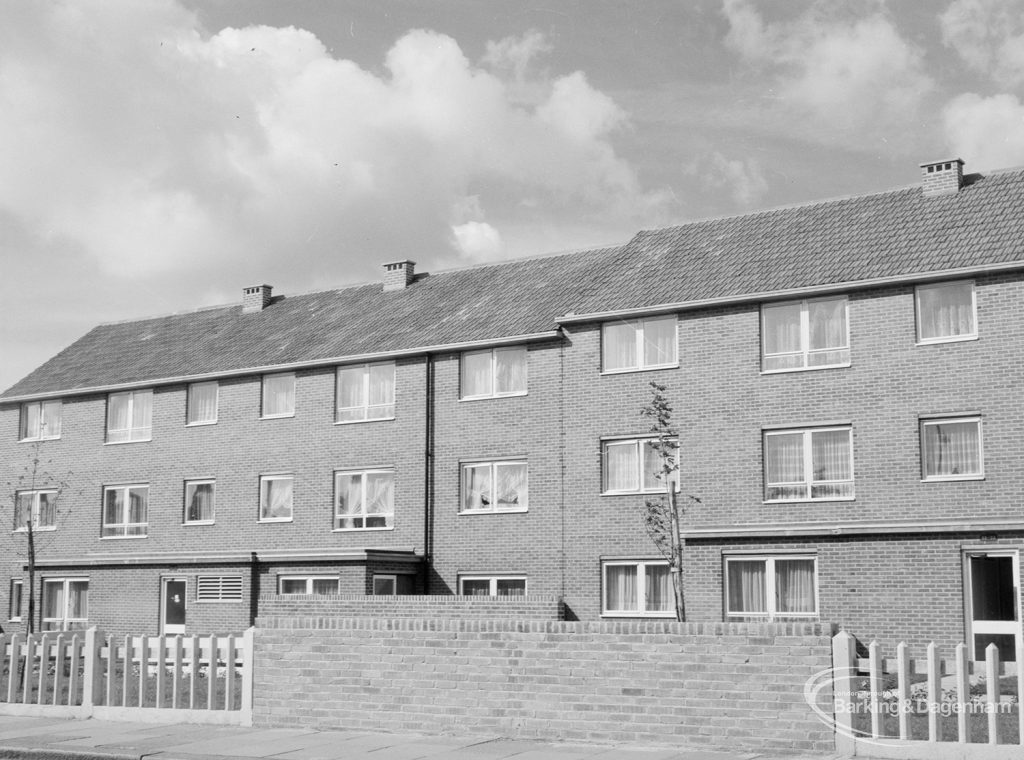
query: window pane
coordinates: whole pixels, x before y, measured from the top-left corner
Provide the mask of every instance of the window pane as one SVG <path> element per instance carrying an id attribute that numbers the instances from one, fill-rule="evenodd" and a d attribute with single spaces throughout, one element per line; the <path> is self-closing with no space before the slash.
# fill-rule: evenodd
<path id="1" fill-rule="evenodd" d="M 294 383 L 295 379 L 293 375 L 278 375 L 274 376 L 265 376 L 263 386 L 263 416 L 289 415 L 294 413 Z"/>
<path id="2" fill-rule="evenodd" d="M 84 621 L 88 616 L 88 581 L 70 581 L 68 584 L 69 603 L 68 608 L 68 616 L 69 620 L 73 620 Z"/>
<path id="3" fill-rule="evenodd" d="M 812 476 L 814 481 L 825 481 L 848 480 L 852 478 L 850 452 L 850 432 L 846 430 L 833 430 L 829 431 L 812 431 L 811 435 L 812 447 Z"/>
<path id="4" fill-rule="evenodd" d="M 492 505 L 491 467 L 488 463 L 479 465 L 468 465 L 464 467 L 464 501 L 463 505 L 465 510 L 489 509 Z"/>
<path id="5" fill-rule="evenodd" d="M 644 366 L 652 366 L 676 363 L 677 346 L 676 333 L 676 326 L 677 320 L 675 316 L 670 317 L 644 320 L 643 325 Z"/>
<path id="6" fill-rule="evenodd" d="M 666 482 L 663 470 L 665 463 L 662 457 L 662 453 L 657 450 L 658 442 L 649 440 L 641 442 L 643 453 L 643 489 L 665 491 Z M 663 453 L 670 454 L 669 450 L 666 446 Z"/>
<path id="7" fill-rule="evenodd" d="M 40 433 L 42 437 L 55 438 L 60 437 L 61 433 L 62 401 L 52 401 L 50 402 L 42 402 L 42 416 Z"/>
<path id="8" fill-rule="evenodd" d="M 56 503 L 57 495 L 53 492 L 41 492 L 39 495 L 37 523 L 37 527 L 56 527 Z"/>
<path id="9" fill-rule="evenodd" d="M 304 578 L 280 578 L 280 594 L 303 594 L 307 593 L 307 580 Z"/>
<path id="10" fill-rule="evenodd" d="M 513 349 L 495 349 L 495 393 L 500 394 L 525 393 L 527 389 L 527 348 L 515 348 Z"/>
<path id="11" fill-rule="evenodd" d="M 462 579 L 462 595 L 477 596 L 490 596 L 490 579 Z"/>
<path id="12" fill-rule="evenodd" d="M 980 445 L 980 424 L 977 420 L 963 421 L 948 420 L 943 422 L 927 423 L 923 426 L 925 447 L 925 476 L 960 476 L 981 474 Z"/>
<path id="13" fill-rule="evenodd" d="M 40 435 L 41 417 L 41 406 L 37 403 L 30 403 L 22 406 L 22 423 L 21 438 L 38 438 Z"/>
<path id="14" fill-rule="evenodd" d="M 922 340 L 974 335 L 976 331 L 974 320 L 973 297 L 973 282 L 955 282 L 944 284 L 917 288 L 917 295 L 919 307 L 920 336 Z"/>
<path id="15" fill-rule="evenodd" d="M 639 486 L 638 477 L 638 447 L 635 441 L 623 443 L 605 443 L 605 475 L 607 491 L 637 491 Z"/>
<path id="16" fill-rule="evenodd" d="M 482 351 L 463 354 L 463 363 L 462 392 L 464 397 L 492 395 L 492 351 Z"/>
<path id="17" fill-rule="evenodd" d="M 186 514 L 185 518 L 187 522 L 196 521 L 209 521 L 214 519 L 214 483 L 188 483 L 186 487 Z"/>
<path id="18" fill-rule="evenodd" d="M 815 590 L 814 561 L 809 559 L 775 559 L 776 585 L 776 610 L 781 613 L 815 613 Z"/>
<path id="19" fill-rule="evenodd" d="M 49 619 L 63 619 L 64 605 L 64 597 L 63 599 L 64 586 L 63 581 L 57 581 L 55 582 L 45 582 L 43 590 L 43 617 Z"/>
<path id="20" fill-rule="evenodd" d="M 367 515 L 372 516 L 365 527 L 389 527 L 393 524 L 394 502 L 394 474 L 390 472 L 376 472 L 367 474 L 365 478 L 366 484 L 365 502 Z"/>
<path id="21" fill-rule="evenodd" d="M 188 410 L 187 423 L 191 424 L 216 421 L 217 413 L 218 383 L 198 383 L 189 385 L 187 405 Z"/>
<path id="22" fill-rule="evenodd" d="M 775 499 L 798 498 L 806 496 L 803 456 L 803 433 L 798 432 L 766 435 L 764 440 L 766 483 L 766 498 L 770 500 Z"/>
<path id="23" fill-rule="evenodd" d="M 808 303 L 809 324 L 809 350 L 812 352 L 845 347 L 847 342 L 846 314 L 847 299 L 839 299 L 819 301 L 812 301 Z"/>
<path id="24" fill-rule="evenodd" d="M 261 518 L 266 519 L 287 519 L 292 517 L 292 478 L 279 478 L 277 479 L 268 479 L 263 481 L 261 504 Z"/>
<path id="25" fill-rule="evenodd" d="M 334 578 L 314 578 L 312 581 L 312 594 L 338 594 L 338 579 Z"/>
<path id="26" fill-rule="evenodd" d="M 630 322 L 604 323 L 602 333 L 602 344 L 603 370 L 638 368 L 638 363 L 636 341 L 637 324 Z"/>
<path id="27" fill-rule="evenodd" d="M 336 529 L 363 528 L 364 525 L 362 517 L 364 513 L 363 498 L 363 477 L 361 473 L 339 473 L 336 478 Z"/>
<path id="28" fill-rule="evenodd" d="M 674 595 L 671 582 L 671 574 L 667 565 L 654 565 L 650 564 L 645 566 L 645 611 L 668 611 L 674 609 Z"/>
<path id="29" fill-rule="evenodd" d="M 108 401 L 108 416 L 107 420 L 108 436 L 108 441 L 122 441 L 128 439 L 130 394 L 126 393 L 110 394 Z"/>
<path id="30" fill-rule="evenodd" d="M 389 576 L 375 576 L 373 579 L 373 595 L 396 595 L 396 579 Z"/>
<path id="31" fill-rule="evenodd" d="M 733 613 L 752 614 L 767 613 L 765 561 L 731 561 L 727 562 L 728 572 L 728 612 Z"/>
<path id="32" fill-rule="evenodd" d="M 153 396 L 152 391 L 137 391 L 133 393 L 131 416 L 131 431 L 130 438 L 135 439 L 145 439 L 151 437 L 152 403 Z"/>
<path id="33" fill-rule="evenodd" d="M 637 565 L 607 565 L 605 569 L 606 573 L 606 611 L 638 611 L 637 580 Z"/>
<path id="34" fill-rule="evenodd" d="M 526 463 L 495 463 L 495 492 L 497 503 L 497 508 L 512 509 L 517 508 L 524 509 L 528 507 L 527 499 L 528 475 Z"/>
<path id="35" fill-rule="evenodd" d="M 348 421 L 365 419 L 365 383 L 364 379 L 365 371 L 364 367 L 346 367 L 339 370 L 338 375 L 337 404 L 338 421 Z"/>
<path id="36" fill-rule="evenodd" d="M 787 304 L 764 306 L 762 314 L 762 323 L 764 350 L 766 355 L 777 354 L 789 354 L 801 352 L 801 332 L 800 328 L 802 307 L 800 303 L 789 303 Z"/>
<path id="37" fill-rule="evenodd" d="M 31 518 L 34 500 L 34 493 L 30 492 L 23 492 L 16 495 L 14 521 L 13 527 L 15 530 L 22 529 L 27 529 L 28 522 Z"/>
<path id="38" fill-rule="evenodd" d="M 124 489 L 108 489 L 105 494 L 104 527 L 113 526 L 123 523 L 124 505 Z M 103 535 L 110 535 L 111 531 L 105 530 Z"/>
<path id="39" fill-rule="evenodd" d="M 497 596 L 521 596 L 525 595 L 526 587 L 526 579 L 509 579 L 497 578 L 496 585 Z"/>
<path id="40" fill-rule="evenodd" d="M 387 364 L 373 365 L 369 366 L 369 401 L 368 418 L 376 419 L 394 416 L 395 382 L 395 366 L 392 362 Z"/>

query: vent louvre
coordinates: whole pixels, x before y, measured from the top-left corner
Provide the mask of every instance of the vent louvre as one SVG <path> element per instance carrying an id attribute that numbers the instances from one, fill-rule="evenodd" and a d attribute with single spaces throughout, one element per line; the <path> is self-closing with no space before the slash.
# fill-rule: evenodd
<path id="1" fill-rule="evenodd" d="M 243 601 L 242 576 L 197 576 L 197 601 Z"/>

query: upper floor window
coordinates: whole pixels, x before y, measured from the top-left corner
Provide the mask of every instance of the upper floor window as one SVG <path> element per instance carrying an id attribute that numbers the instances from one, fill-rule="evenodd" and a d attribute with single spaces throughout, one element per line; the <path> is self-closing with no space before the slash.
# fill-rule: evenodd
<path id="1" fill-rule="evenodd" d="M 394 526 L 394 470 L 374 470 L 339 472 L 335 473 L 335 530 L 369 529 L 374 528 L 389 528 Z"/>
<path id="2" fill-rule="evenodd" d="M 56 400 L 24 403 L 21 407 L 20 428 L 19 438 L 26 441 L 56 439 L 61 438 L 62 401 Z"/>
<path id="3" fill-rule="evenodd" d="M 126 485 L 125 486 L 105 487 L 104 492 L 104 504 L 101 536 L 106 538 L 115 537 L 145 537 L 148 532 L 148 485 Z"/>
<path id="4" fill-rule="evenodd" d="M 295 408 L 295 375 L 291 373 L 280 373 L 282 374 L 264 375 L 262 383 L 262 418 L 289 417 L 294 416 Z"/>
<path id="5" fill-rule="evenodd" d="M 354 422 L 385 419 L 392 419 L 395 415 L 395 362 L 385 362 L 381 363 L 345 366 L 338 369 L 337 377 L 336 422 Z"/>
<path id="6" fill-rule="evenodd" d="M 848 302 L 846 297 L 832 297 L 762 305 L 762 371 L 771 372 L 844 366 L 850 365 L 850 353 L 847 316 Z"/>
<path id="7" fill-rule="evenodd" d="M 462 465 L 463 512 L 477 512 L 528 511 L 528 469 L 526 460 L 506 460 L 502 461 L 466 463 Z"/>
<path id="8" fill-rule="evenodd" d="M 126 392 L 112 393 L 108 398 L 107 423 L 107 443 L 150 440 L 152 433 L 152 416 L 153 390 L 139 390 Z"/>
<path id="9" fill-rule="evenodd" d="M 36 491 L 20 491 L 16 493 L 14 520 L 14 531 L 27 531 L 31 520 L 32 530 L 54 530 L 56 526 L 56 516 L 57 490 L 38 490 Z"/>
<path id="10" fill-rule="evenodd" d="M 57 630 L 82 629 L 86 627 L 88 616 L 88 578 L 47 578 L 42 583 L 42 629 L 46 631 Z"/>
<path id="11" fill-rule="evenodd" d="M 813 556 L 791 556 L 781 555 L 772 557 L 734 556 L 725 558 L 726 570 L 726 614 L 730 617 L 746 617 L 773 618 L 779 616 L 812 616 L 817 614 L 817 593 L 816 560 Z"/>
<path id="12" fill-rule="evenodd" d="M 293 512 L 293 475 L 267 475 L 260 478 L 260 521 L 268 522 L 275 521 L 291 521 Z"/>
<path id="13" fill-rule="evenodd" d="M 976 339 L 977 333 L 975 287 L 973 281 L 967 280 L 917 286 L 915 293 L 917 320 L 917 337 L 919 343 L 932 343 Z"/>
<path id="14" fill-rule="evenodd" d="M 183 517 L 186 524 L 201 524 L 214 522 L 214 510 L 215 480 L 191 480 L 185 482 L 184 513 Z"/>
<path id="15" fill-rule="evenodd" d="M 467 575 L 459 577 L 459 594 L 470 596 L 525 596 L 527 580 L 525 576 L 517 575 Z"/>
<path id="16" fill-rule="evenodd" d="M 641 438 L 602 441 L 603 477 L 603 492 L 611 494 L 616 493 L 632 493 L 665 491 L 666 487 L 663 470 L 664 460 L 658 449 L 658 440 L 654 438 Z M 667 453 L 678 463 L 678 447 Z M 677 484 L 677 475 L 673 472 L 672 483 Z"/>
<path id="17" fill-rule="evenodd" d="M 603 323 L 602 328 L 602 364 L 604 372 L 623 372 L 676 366 L 678 362 L 677 355 L 677 319 L 675 315 Z"/>
<path id="18" fill-rule="evenodd" d="M 945 480 L 978 479 L 984 476 L 982 441 L 981 417 L 934 418 L 921 420 L 922 475 L 925 480 Z"/>
<path id="19" fill-rule="evenodd" d="M 463 399 L 472 399 L 522 395 L 527 394 L 527 359 L 528 353 L 526 347 L 509 347 L 462 353 L 462 364 L 461 389 Z"/>
<path id="20" fill-rule="evenodd" d="M 218 413 L 218 382 L 209 382 L 195 383 L 188 385 L 187 404 L 187 416 L 186 425 L 201 425 L 217 423 Z"/>
<path id="21" fill-rule="evenodd" d="M 794 430 L 771 430 L 764 433 L 765 501 L 802 501 L 851 499 L 854 495 L 852 444 L 852 430 L 849 426 Z"/>
<path id="22" fill-rule="evenodd" d="M 604 585 L 603 614 L 611 616 L 642 616 L 675 617 L 675 599 L 668 564 L 664 560 L 632 561 L 611 561 L 603 563 Z"/>

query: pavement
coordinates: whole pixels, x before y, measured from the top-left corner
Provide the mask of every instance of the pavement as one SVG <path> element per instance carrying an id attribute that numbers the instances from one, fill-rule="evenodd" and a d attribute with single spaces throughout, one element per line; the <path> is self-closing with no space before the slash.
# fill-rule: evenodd
<path id="1" fill-rule="evenodd" d="M 601 745 L 536 741 L 487 736 L 416 735 L 351 730 L 327 731 L 295 728 L 267 728 L 181 724 L 159 724 L 121 721 L 7 716 L 0 715 L 0 760 L 249 760 L 255 758 L 286 760 L 504 760 L 694 760 L 808 760 L 809 755 L 710 750 L 695 748 L 631 745 Z M 817 760 L 832 756 L 814 755 Z"/>

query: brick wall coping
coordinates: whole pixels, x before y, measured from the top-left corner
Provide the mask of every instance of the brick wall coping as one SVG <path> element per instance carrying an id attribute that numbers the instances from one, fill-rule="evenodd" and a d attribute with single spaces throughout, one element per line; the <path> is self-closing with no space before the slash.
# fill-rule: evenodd
<path id="1" fill-rule="evenodd" d="M 576 622 L 541 620 L 518 621 L 512 620 L 476 619 L 372 618 L 316 616 L 282 616 L 269 615 L 257 617 L 257 629 L 320 630 L 476 632 L 579 635 L 588 634 L 660 634 L 695 636 L 776 637 L 781 636 L 832 637 L 837 627 L 831 623 L 682 623 L 671 621 L 582 621 Z"/>
<path id="2" fill-rule="evenodd" d="M 1024 530 L 1024 519 L 1008 517 L 1004 518 L 978 518 L 902 521 L 782 523 L 694 527 L 683 531 L 685 537 L 695 539 L 729 537 L 766 537 L 850 535 L 979 532 Z"/>
<path id="3" fill-rule="evenodd" d="M 514 606 L 524 603 L 556 603 L 560 601 L 559 597 L 554 595 L 531 595 L 507 597 L 489 597 L 461 595 L 422 594 L 412 595 L 370 595 L 354 593 L 332 594 L 307 594 L 282 595 L 271 592 L 266 592 L 259 595 L 260 602 L 306 601 L 313 602 L 330 602 L 337 601 L 393 604 L 399 606 L 409 603 L 443 606 L 463 605 L 473 603 L 490 606 Z"/>

